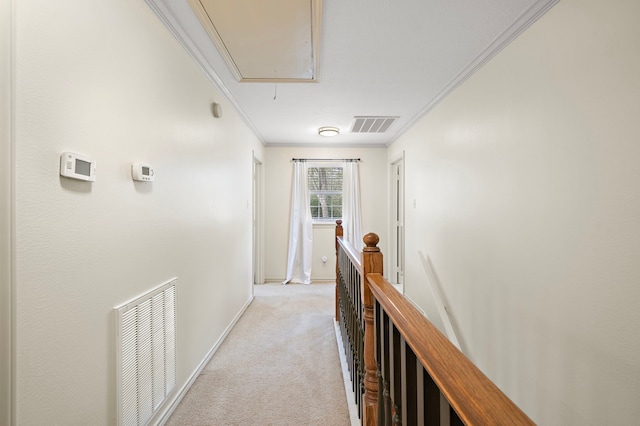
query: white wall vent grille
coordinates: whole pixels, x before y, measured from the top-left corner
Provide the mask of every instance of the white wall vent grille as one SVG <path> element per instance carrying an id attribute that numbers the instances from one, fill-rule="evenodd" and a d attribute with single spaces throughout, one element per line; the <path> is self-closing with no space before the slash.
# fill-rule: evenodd
<path id="1" fill-rule="evenodd" d="M 125 426 L 146 426 L 176 385 L 176 338 L 175 334 L 176 324 L 176 279 L 174 279 L 125 304 L 115 308 L 116 315 L 117 377 L 117 405 L 118 425 Z"/>
<path id="2" fill-rule="evenodd" d="M 385 133 L 390 127 L 399 117 L 387 116 L 356 116 L 350 131 L 353 133 Z"/>

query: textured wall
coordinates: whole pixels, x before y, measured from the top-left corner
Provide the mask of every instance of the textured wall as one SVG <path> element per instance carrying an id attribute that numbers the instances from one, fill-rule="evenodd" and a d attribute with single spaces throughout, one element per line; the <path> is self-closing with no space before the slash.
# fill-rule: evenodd
<path id="1" fill-rule="evenodd" d="M 640 176 L 638 135 L 640 131 L 640 52 L 638 48 L 640 3 L 620 0 L 611 2 L 563 0 L 421 120 L 388 150 L 390 158 L 406 150 L 406 209 L 407 294 L 432 316 L 437 315 L 425 285 L 426 277 L 418 256 L 419 250 L 429 256 L 440 281 L 465 352 L 538 423 L 547 425 L 636 424 L 640 415 L 640 286 Z"/>
<path id="2" fill-rule="evenodd" d="M 292 174 L 292 158 L 361 158 L 360 169 L 362 220 L 363 232 L 377 232 L 381 239 L 380 247 L 384 250 L 386 242 L 387 228 L 387 179 L 386 148 L 346 148 L 268 147 L 265 154 L 265 221 L 267 225 L 265 231 L 265 278 L 269 280 L 284 280 L 287 263 Z M 314 227 L 314 239 L 312 273 L 312 279 L 335 279 L 335 247 L 333 243 L 334 233 L 333 227 L 322 225 Z M 322 265 L 321 258 L 325 253 L 328 258 L 327 265 Z"/>
<path id="3" fill-rule="evenodd" d="M 182 386 L 251 295 L 251 191 L 252 149 L 262 156 L 261 145 L 143 1 L 61 1 L 24 0 L 16 3 L 17 58 L 16 149 L 17 188 L 16 211 L 17 419 L 19 424 L 114 424 L 114 337 L 112 308 L 174 277 L 178 276 L 178 389 Z M 84 153 L 97 160 L 97 180 L 92 184 L 59 177 L 59 154 L 66 150 Z M 156 168 L 156 181 L 151 184 L 131 181 L 130 163 L 145 160 Z M 210 110 L 211 102 L 222 103 L 225 116 L 214 120 Z"/>

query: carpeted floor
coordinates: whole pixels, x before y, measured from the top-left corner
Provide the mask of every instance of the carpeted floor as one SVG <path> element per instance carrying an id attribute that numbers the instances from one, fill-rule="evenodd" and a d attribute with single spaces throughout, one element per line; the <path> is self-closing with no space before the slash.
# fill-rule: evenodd
<path id="1" fill-rule="evenodd" d="M 351 424 L 334 328 L 334 284 L 299 285 L 266 284 L 255 286 L 254 300 L 193 385 L 167 423 L 171 426 L 180 425 L 198 426 L 203 425 L 301 425 L 347 426 Z"/>

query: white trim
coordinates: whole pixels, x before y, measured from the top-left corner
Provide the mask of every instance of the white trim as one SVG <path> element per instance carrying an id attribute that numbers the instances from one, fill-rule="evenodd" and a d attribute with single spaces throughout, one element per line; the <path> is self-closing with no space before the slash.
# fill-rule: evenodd
<path id="1" fill-rule="evenodd" d="M 388 170 L 388 180 L 389 184 L 388 193 L 388 211 L 389 241 L 388 252 L 389 256 L 384 257 L 387 262 L 385 271 L 389 271 L 387 279 L 392 283 L 401 294 L 404 294 L 404 277 L 405 267 L 404 244 L 406 231 L 405 228 L 406 222 L 405 175 L 405 167 L 406 163 L 404 149 L 402 153 L 390 159 Z M 396 204 L 398 200 L 397 194 L 395 188 L 396 181 L 395 176 L 395 168 L 399 163 L 402 171 L 401 182 L 401 192 L 400 196 L 402 220 L 402 228 L 401 235 L 397 237 L 397 224 L 395 218 L 394 208 L 397 208 Z M 397 274 L 398 270 L 396 266 L 398 256 L 400 256 L 401 264 L 401 270 L 403 274 L 403 278 L 401 283 L 397 282 Z M 402 253 L 398 253 L 397 247 L 399 238 L 402 245 Z"/>
<path id="2" fill-rule="evenodd" d="M 336 227 L 336 220 L 339 220 L 337 219 L 333 220 L 317 220 L 313 222 L 313 228 L 316 229 L 327 229 L 331 228 L 332 229 Z"/>
<path id="3" fill-rule="evenodd" d="M 554 6 L 560 0 L 540 0 L 535 2 L 516 19 L 513 24 L 499 35 L 475 58 L 465 67 L 417 114 L 410 120 L 405 123 L 396 134 L 386 145 L 387 147 L 391 145 L 405 132 L 409 129 L 429 111 L 461 84 L 469 78 L 496 55 Z"/>
<path id="4" fill-rule="evenodd" d="M 332 228 L 336 226 L 336 221 L 338 220 L 342 220 L 341 216 L 340 218 L 318 219 L 313 219 L 312 221 L 312 225 L 314 229 L 330 228 L 331 227 Z"/>
<path id="5" fill-rule="evenodd" d="M 361 423 L 358 412 L 358 408 L 355 403 L 355 394 L 352 389 L 352 384 L 346 360 L 345 354 L 338 322 L 334 320 L 334 326 L 340 361 L 342 370 L 346 396 L 351 426 L 359 426 Z"/>
<path id="6" fill-rule="evenodd" d="M 252 284 L 260 284 L 264 283 L 264 189 L 264 163 L 256 155 L 253 151 L 252 156 L 252 229 Z"/>
<path id="7" fill-rule="evenodd" d="M 204 369 L 247 309 L 254 299 L 253 295 L 240 310 L 218 340 L 215 343 L 203 359 L 189 377 L 187 381 L 177 392 L 173 391 L 173 397 L 164 404 L 165 408 L 157 412 L 148 424 L 162 426 L 167 422 L 186 394 L 200 374 Z"/>

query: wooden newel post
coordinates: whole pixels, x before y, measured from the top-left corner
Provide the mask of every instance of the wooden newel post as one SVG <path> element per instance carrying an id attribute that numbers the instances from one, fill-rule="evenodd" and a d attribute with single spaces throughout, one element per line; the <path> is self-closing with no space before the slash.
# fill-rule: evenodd
<path id="1" fill-rule="evenodd" d="M 365 388 L 363 410 L 363 425 L 377 425 L 378 388 L 377 365 L 375 358 L 375 353 L 374 306 L 374 298 L 371 292 L 366 276 L 371 273 L 376 273 L 383 274 L 383 256 L 378 246 L 379 238 L 374 232 L 364 235 L 363 240 L 365 246 L 362 252 L 363 282 L 362 294 L 363 310 L 363 315 L 365 324 L 364 339 L 364 353 L 365 373 L 364 384 Z"/>
<path id="2" fill-rule="evenodd" d="M 336 276 L 335 299 L 335 321 L 339 321 L 339 278 L 338 274 L 339 269 L 338 258 L 338 237 L 342 237 L 343 233 L 342 220 L 336 220 L 335 237 L 336 262 L 335 269 L 336 267 Z"/>

